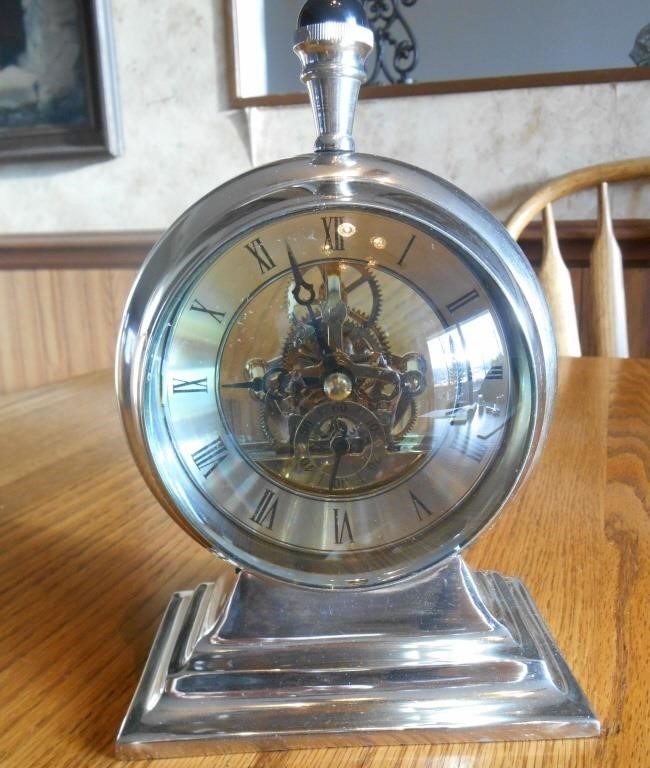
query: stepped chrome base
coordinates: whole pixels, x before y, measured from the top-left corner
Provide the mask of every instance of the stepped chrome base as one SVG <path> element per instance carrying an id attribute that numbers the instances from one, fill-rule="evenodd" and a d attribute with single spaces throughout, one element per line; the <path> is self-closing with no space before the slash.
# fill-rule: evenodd
<path id="1" fill-rule="evenodd" d="M 460 558 L 453 558 L 426 580 L 364 592 L 322 592 L 281 585 L 246 573 L 229 573 L 217 582 L 173 595 L 116 743 L 119 758 L 158 757 L 307 747 L 536 739 L 595 736 L 600 725 L 544 625 L 522 582 L 487 572 L 471 573 Z"/>

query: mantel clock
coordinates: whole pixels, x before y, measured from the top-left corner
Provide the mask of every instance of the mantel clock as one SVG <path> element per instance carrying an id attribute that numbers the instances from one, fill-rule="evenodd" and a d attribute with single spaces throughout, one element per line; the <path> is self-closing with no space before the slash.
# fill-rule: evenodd
<path id="1" fill-rule="evenodd" d="M 517 246 L 491 214 L 452 185 L 419 169 L 380 157 L 355 153 L 352 135 L 354 109 L 373 35 L 357 1 L 309 0 L 300 15 L 294 44 L 314 109 L 318 134 L 314 152 L 256 169 L 215 189 L 180 217 L 155 246 L 136 281 L 125 315 L 118 352 L 117 383 L 124 424 L 138 466 L 159 501 L 189 534 L 231 564 L 220 580 L 173 596 L 117 742 L 120 755 L 135 757 L 325 745 L 579 736 L 597 733 L 599 725 L 520 581 L 491 573 L 471 573 L 459 554 L 494 517 L 525 478 L 544 441 L 554 396 L 556 356 L 548 313 L 535 277 Z"/>

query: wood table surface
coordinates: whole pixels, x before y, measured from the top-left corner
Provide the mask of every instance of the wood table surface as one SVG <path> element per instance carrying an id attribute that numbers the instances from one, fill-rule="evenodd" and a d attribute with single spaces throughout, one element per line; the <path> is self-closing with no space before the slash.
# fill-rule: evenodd
<path id="1" fill-rule="evenodd" d="M 115 766 L 113 741 L 134 690 L 159 621 L 171 593 L 214 578 L 224 566 L 179 529 L 154 500 L 134 466 L 121 430 L 109 372 L 84 376 L 0 399 L 0 588 L 2 612 L 0 631 L 0 765 L 24 768 Z M 562 652 L 602 722 L 603 736 L 594 739 L 536 742 L 307 750 L 157 761 L 160 765 L 229 768 L 307 766 L 433 766 L 440 768 L 535 766 L 650 766 L 650 360 L 580 359 L 562 361 L 557 405 L 551 433 L 539 465 L 521 493 L 466 555 L 470 565 L 521 577 L 537 603 Z"/>

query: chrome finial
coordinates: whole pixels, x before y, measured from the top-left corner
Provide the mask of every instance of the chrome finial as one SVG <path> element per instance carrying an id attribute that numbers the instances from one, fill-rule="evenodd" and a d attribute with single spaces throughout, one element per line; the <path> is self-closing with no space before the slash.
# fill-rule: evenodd
<path id="1" fill-rule="evenodd" d="M 366 79 L 364 63 L 374 44 L 374 35 L 369 26 L 360 2 L 356 0 L 308 0 L 303 7 L 298 19 L 298 27 L 295 34 L 294 51 L 301 61 L 302 67 L 301 80 L 307 85 L 314 114 L 318 136 L 315 145 L 315 151 L 354 152 L 352 132 L 354 117 L 360 86 Z"/>

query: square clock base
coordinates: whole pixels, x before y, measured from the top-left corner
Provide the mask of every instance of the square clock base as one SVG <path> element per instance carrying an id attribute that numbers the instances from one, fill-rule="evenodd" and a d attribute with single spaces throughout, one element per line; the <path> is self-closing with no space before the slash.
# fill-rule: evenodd
<path id="1" fill-rule="evenodd" d="M 315 591 L 284 585 L 242 572 L 225 574 L 220 581 L 172 595 L 138 687 L 117 738 L 117 755 L 124 759 L 353 745 L 375 745 L 569 738 L 599 735 L 601 725 L 556 647 L 526 589 L 519 580 L 490 572 L 471 572 L 458 556 L 424 579 L 365 592 Z"/>

